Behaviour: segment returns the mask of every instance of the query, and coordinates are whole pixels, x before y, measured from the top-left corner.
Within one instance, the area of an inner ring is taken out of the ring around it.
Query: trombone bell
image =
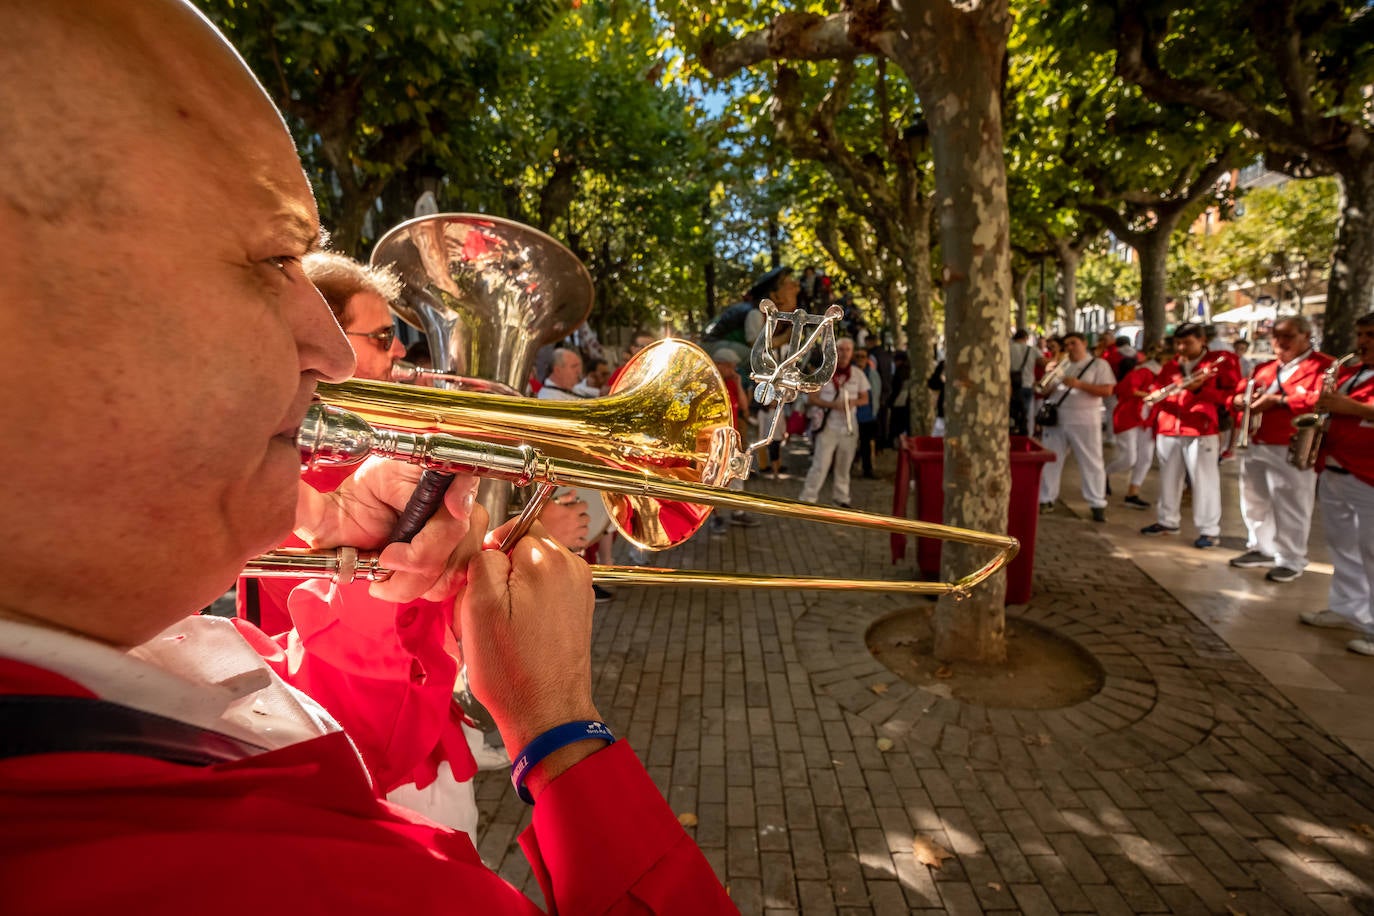
[[[729,396],[712,360],[698,346],[678,339],[656,341],[628,363],[609,396],[576,402],[490,396],[474,392],[432,389],[373,382],[320,383],[316,392],[323,402],[357,415],[371,427],[422,434],[439,433],[505,445],[530,445],[543,456],[711,487],[724,487],[743,449],[733,425]],[[601,496],[613,525],[638,547],[659,550],[685,542],[702,526],[711,507],[638,495],[602,491]]]

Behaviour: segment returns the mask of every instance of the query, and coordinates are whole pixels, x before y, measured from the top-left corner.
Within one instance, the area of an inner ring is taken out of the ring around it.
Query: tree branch
[[[1266,144],[1293,155],[1326,158],[1331,153],[1315,136],[1273,114],[1261,106],[1247,101],[1220,87],[1175,78],[1166,73],[1157,61],[1158,37],[1152,34],[1144,19],[1146,12],[1132,0],[1120,0],[1117,4],[1117,50],[1116,71],[1119,76],[1136,84],[1157,101],[1186,105],[1200,109],[1221,121],[1238,122],[1260,136]]]
[[[847,11],[825,16],[813,13],[790,12],[777,15],[769,25],[720,46],[707,42],[699,53],[700,61],[712,75],[719,79],[767,60],[805,60],[816,61],[847,60],[866,54],[885,54],[896,36],[885,5],[869,1],[865,3],[854,3]]]

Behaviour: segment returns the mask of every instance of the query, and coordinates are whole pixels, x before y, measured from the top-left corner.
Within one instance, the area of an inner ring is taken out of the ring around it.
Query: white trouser
[[[1240,506],[1248,533],[1247,548],[1275,557],[1276,566],[1302,571],[1307,567],[1307,546],[1316,486],[1316,472],[1296,469],[1287,462],[1287,446],[1253,443],[1242,455],[1240,466]]]
[[[1115,395],[1110,395],[1103,401],[1104,409],[1102,425],[1104,443],[1116,444],[1120,441],[1118,435],[1114,432],[1112,418],[1114,410],[1118,402]]]
[[[1156,449],[1160,464],[1160,493],[1157,511],[1158,524],[1171,528],[1178,528],[1180,524],[1180,509],[1185,467],[1192,482],[1193,520],[1200,534],[1216,537],[1220,534],[1221,506],[1218,458],[1219,448],[1217,434],[1196,437],[1172,436],[1156,436]]]
[[[1131,487],[1140,488],[1152,465],[1155,451],[1153,430],[1148,426],[1140,426],[1118,433],[1116,441],[1118,451],[1114,459],[1104,470],[1108,476],[1130,468],[1129,483]]]
[[[1320,475],[1318,494],[1329,551],[1334,567],[1329,596],[1330,609],[1348,618],[1374,637],[1374,488],[1351,475],[1332,474],[1329,470]]]
[[[1102,508],[1107,505],[1105,491],[1105,472],[1103,466],[1101,428],[1095,416],[1090,423],[1064,423],[1044,429],[1042,440],[1044,446],[1056,454],[1058,460],[1044,464],[1041,475],[1040,503],[1054,502],[1059,496],[1061,475],[1068,453],[1071,449],[1079,465],[1082,495],[1091,508]]]
[[[833,465],[834,475],[832,487],[835,502],[850,503],[850,473],[858,445],[857,422],[853,433],[844,428],[842,417],[831,417],[824,428],[816,435],[812,461],[799,498],[806,502],[817,502],[823,484]],[[834,430],[831,425],[838,422],[839,428]]]

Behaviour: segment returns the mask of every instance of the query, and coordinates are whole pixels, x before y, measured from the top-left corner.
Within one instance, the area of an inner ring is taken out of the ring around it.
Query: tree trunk
[[[1081,261],[1081,254],[1073,245],[1065,242],[1057,242],[1055,258],[1061,274],[1060,312],[1068,330],[1080,330],[1077,313],[1076,288],[1077,281],[1076,274]]]
[[[1018,329],[1026,328],[1028,313],[1028,304],[1027,299],[1031,268],[1027,266],[1017,269],[1013,261],[1012,276],[1012,290],[1016,308],[1014,325]]]
[[[1010,235],[1001,115],[1001,77],[1008,27],[1006,0],[995,0],[969,8],[940,4],[903,4],[898,15],[908,19],[910,34],[923,35],[935,28],[942,38],[930,44],[914,42],[902,62],[926,108],[931,122],[942,252],[946,323],[946,431],[944,462],[944,519],[951,524],[995,532],[1007,531],[1009,488],[1007,303],[1010,297]],[[999,572],[961,601],[946,595],[936,604],[934,653],[938,659],[1004,663],[1006,656],[1004,608],[1005,574]],[[949,582],[988,562],[988,550],[948,542],[943,545],[942,577]]]
[[[704,286],[704,307],[705,313],[704,322],[709,322],[716,313],[716,270],[714,258],[709,258],[703,264]]]
[[[331,247],[335,250],[365,261],[365,254],[361,251],[363,229],[367,214],[376,200],[359,194],[343,197],[339,202],[334,224],[329,227]]]
[[[1163,339],[1168,317],[1166,313],[1167,264],[1168,247],[1174,225],[1172,221],[1158,226],[1149,232],[1140,234],[1140,243],[1136,248],[1140,273],[1140,300],[1144,327],[1143,338],[1146,350],[1151,349]]]
[[[1328,284],[1325,318],[1323,323],[1322,350],[1339,358],[1354,349],[1354,324],[1356,319],[1374,310],[1374,153],[1370,153],[1340,177],[1340,204],[1341,214]]]
[[[910,427],[913,435],[929,435],[933,429],[935,404],[935,394],[925,385],[935,369],[934,343],[936,335],[932,298],[933,287],[930,269],[930,247],[929,220],[923,218],[917,222],[912,246],[916,252],[908,264],[910,275],[905,285],[907,310],[907,348],[910,364]]]
[[[1045,272],[1046,259],[1042,257],[1039,262],[1039,285],[1037,295],[1037,304],[1038,322],[1042,330],[1047,334],[1052,333],[1051,322],[1049,312],[1049,301],[1046,289],[1045,278]]]

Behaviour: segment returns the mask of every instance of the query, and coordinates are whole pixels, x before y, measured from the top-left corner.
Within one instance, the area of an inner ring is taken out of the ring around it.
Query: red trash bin
[[[1056,455],[1029,436],[1010,436],[1011,489],[1009,503],[1008,533],[1020,541],[1020,551],[1007,568],[1006,604],[1023,604],[1030,600],[1036,534],[1038,521],[1040,475],[1044,464],[1056,460]],[[938,437],[910,437],[899,454],[892,515],[905,518],[909,483],[914,474],[916,498],[916,516],[920,521],[943,523],[943,439]],[[917,565],[923,575],[933,578],[939,577],[942,540],[918,537]],[[907,535],[893,534],[891,540],[893,563],[905,558]]]

